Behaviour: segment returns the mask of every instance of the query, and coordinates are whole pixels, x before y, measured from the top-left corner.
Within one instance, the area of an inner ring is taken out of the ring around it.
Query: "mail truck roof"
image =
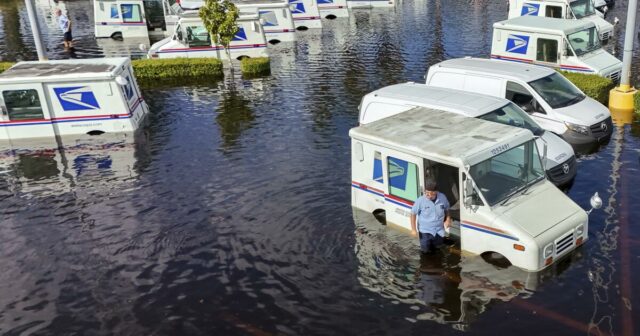
[[[128,58],[122,57],[120,58],[107,58],[85,59],[62,60],[42,61],[32,61],[20,62],[0,74],[0,84],[19,83],[63,82],[70,81],[76,81],[86,79],[114,79],[124,67],[127,67],[130,62]]]
[[[456,162],[462,165],[467,164],[474,164],[491,156],[491,149],[504,144],[520,144],[533,139],[533,134],[528,130],[464,116],[454,113],[421,107],[417,107],[404,112],[363,125],[351,129],[349,133],[350,137],[425,158],[440,159],[444,162]]]
[[[551,34],[561,32],[567,35],[591,27],[596,27],[593,22],[582,20],[570,20],[554,18],[531,16],[520,16],[507,20],[496,22],[493,26],[494,28],[514,30],[517,31],[535,33],[547,33]]]

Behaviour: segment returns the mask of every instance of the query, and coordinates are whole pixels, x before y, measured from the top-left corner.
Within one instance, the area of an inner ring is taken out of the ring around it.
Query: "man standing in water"
[[[72,43],[73,39],[71,29],[71,22],[67,16],[63,14],[61,9],[57,8],[55,11],[55,14],[58,19],[58,23],[60,28],[63,32],[64,36],[64,41],[63,41],[65,49],[69,49],[73,46]]]
[[[413,236],[419,236],[421,251],[423,253],[432,253],[444,243],[445,227],[448,228],[451,224],[451,218],[448,211],[450,206],[448,201],[445,195],[437,191],[437,185],[435,181],[428,179],[425,183],[424,194],[417,199],[414,204],[411,211],[411,228]],[[416,226],[416,216],[418,221]]]

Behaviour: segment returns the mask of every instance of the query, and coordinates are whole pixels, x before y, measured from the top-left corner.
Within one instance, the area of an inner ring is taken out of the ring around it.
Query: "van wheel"
[[[330,14],[328,15],[324,18],[331,20],[333,20],[337,18],[334,14]]]
[[[304,26],[300,26],[296,28],[296,30],[301,31],[305,31],[309,29],[308,27]]]
[[[104,134],[106,132],[99,130],[93,130],[86,133],[86,134],[91,136],[95,136]]]
[[[116,32],[111,35],[111,37],[112,39],[121,41],[123,40],[123,36],[121,32]]]
[[[373,214],[377,221],[378,220],[382,225],[386,225],[386,214],[385,210],[379,209],[377,209],[373,211]]]
[[[481,255],[482,259],[486,262],[499,268],[503,269],[508,267],[511,266],[511,262],[505,257],[499,253],[495,252],[486,252],[482,254]]]

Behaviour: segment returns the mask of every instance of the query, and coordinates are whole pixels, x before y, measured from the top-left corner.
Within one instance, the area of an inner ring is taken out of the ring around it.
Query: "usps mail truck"
[[[586,21],[593,22],[597,28],[601,41],[607,41],[613,37],[614,29],[613,25],[604,19],[602,14],[596,10],[592,0],[510,0],[508,18],[513,18],[521,16],[535,16]]]
[[[272,44],[276,44],[280,42],[290,42],[295,41],[295,33],[296,27],[290,6],[288,1],[272,0],[234,0],[233,2],[241,12],[257,12],[268,42]]]
[[[382,7],[394,7],[397,0],[347,0],[348,8],[363,9]]]
[[[0,76],[0,140],[7,140],[81,134],[96,134],[133,131],[139,127],[148,112],[148,108],[141,95],[134,76],[129,58],[103,58],[33,62],[20,62],[4,72]]]
[[[317,1],[321,16],[328,19],[334,19],[338,17],[349,17],[349,13],[348,9],[347,0],[317,0]]]
[[[301,30],[320,28],[322,28],[321,18],[317,0],[289,0],[290,7],[293,17],[294,22],[296,29]]]
[[[474,58],[458,58],[444,61],[431,66],[426,77],[426,85],[443,87],[485,94],[508,99],[518,105],[546,130],[558,135],[580,151],[589,152],[608,142],[613,132],[613,126],[610,112],[607,107],[587,96],[564,76],[553,69],[520,63]]]
[[[350,129],[352,152],[352,206],[373,214],[383,214],[386,222],[409,231],[411,208],[423,189],[427,178],[436,180],[440,191],[446,195],[451,205],[450,214],[454,220],[449,232],[460,239],[461,250],[480,255],[489,253],[502,255],[513,265],[529,271],[538,271],[565,257],[588,239],[588,214],[546,179],[541,160],[533,135],[529,130],[436,110],[420,107]],[[592,206],[601,207],[601,200],[594,194]]]
[[[127,38],[131,37],[135,38],[148,37],[148,27],[146,22],[144,5],[142,0],[94,0],[94,16],[95,38]]]
[[[540,152],[546,145],[548,149],[546,158],[543,162],[543,167],[549,180],[559,186],[570,184],[576,175],[577,169],[576,158],[572,146],[553,133],[547,132],[537,123],[516,105],[506,99],[469,92],[414,83],[404,83],[389,86],[376,90],[364,96],[360,105],[360,124],[364,124],[390,116],[407,110],[413,107],[419,106],[436,109],[499,123],[528,129],[537,137],[536,144]]]
[[[619,81],[622,68],[622,62],[602,48],[596,27],[593,23],[576,20],[568,20],[540,17],[523,16],[499,22],[494,24],[491,52],[491,58],[509,61],[528,63],[574,72],[596,74],[609,78],[615,82]]]
[[[149,49],[148,58],[194,58],[211,57],[221,59],[226,59],[225,51],[223,46],[215,44],[197,13],[188,13],[180,18],[172,36],[155,43]],[[237,20],[239,29],[229,46],[231,57],[238,60],[249,57],[268,57],[265,34],[256,14],[243,13]]]

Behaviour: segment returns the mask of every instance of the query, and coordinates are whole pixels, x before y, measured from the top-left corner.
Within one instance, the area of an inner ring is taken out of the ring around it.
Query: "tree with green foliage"
[[[215,45],[222,45],[225,49],[229,61],[231,64],[231,56],[229,48],[229,45],[239,30],[237,23],[239,12],[238,8],[229,0],[205,0],[205,5],[199,9],[199,15],[201,18]]]

